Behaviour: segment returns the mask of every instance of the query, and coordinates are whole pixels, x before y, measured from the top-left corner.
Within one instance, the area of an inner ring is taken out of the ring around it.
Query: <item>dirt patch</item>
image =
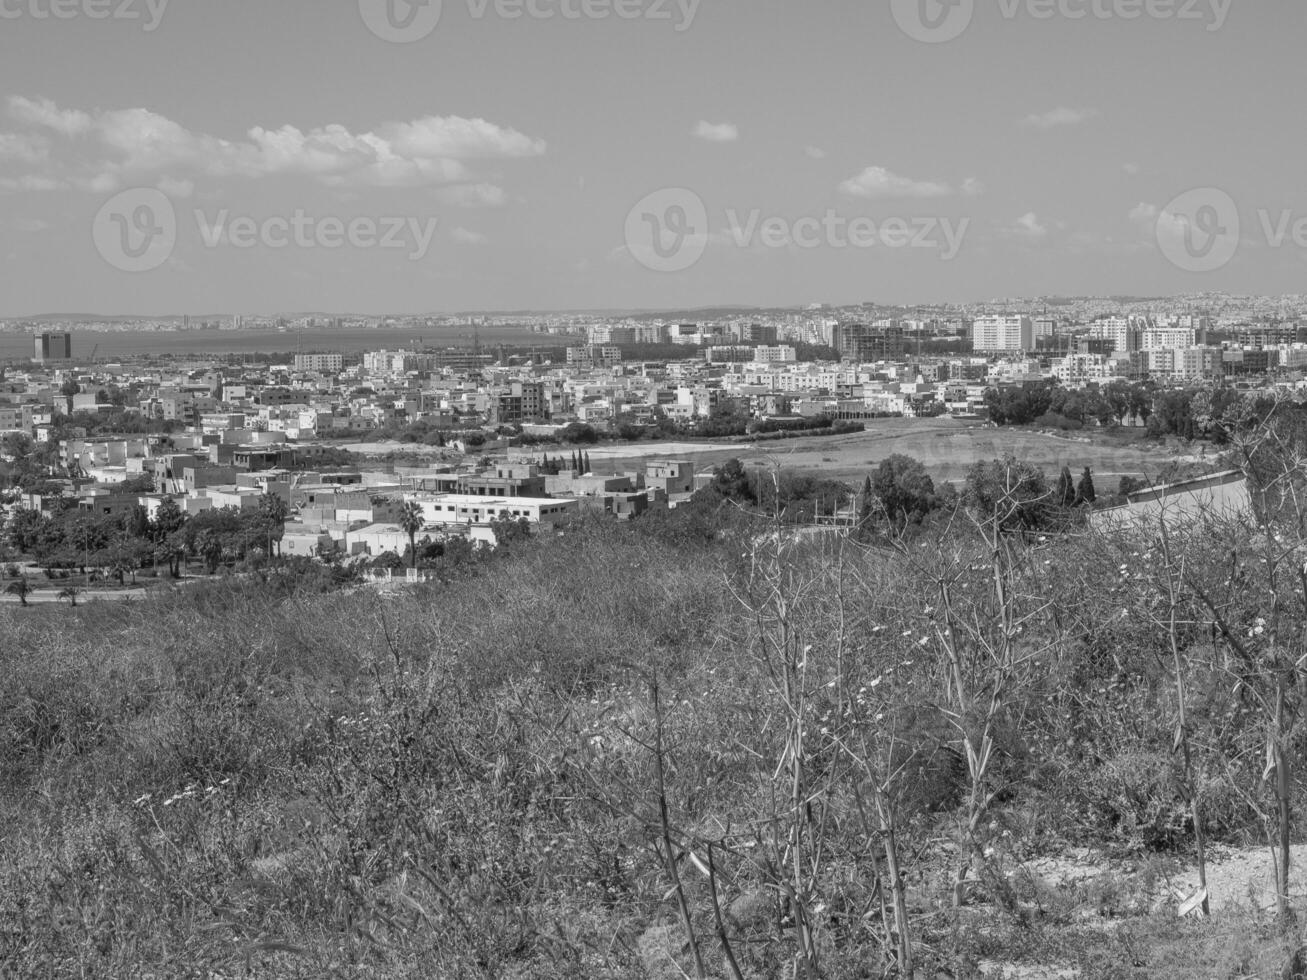
[[[1269,847],[1239,849],[1219,847],[1212,850],[1208,857],[1207,882],[1209,905],[1213,914],[1242,909],[1264,912],[1276,908],[1274,858]],[[1059,888],[1084,888],[1111,876],[1125,881],[1139,873],[1131,864],[1082,848],[1054,858],[1046,858],[1028,862],[1023,870]],[[1153,911],[1177,910],[1183,901],[1198,892],[1199,877],[1196,865],[1187,860],[1183,868],[1174,874],[1156,873],[1148,891]],[[1290,900],[1298,909],[1307,905],[1307,880],[1298,872],[1307,860],[1307,845],[1291,846]]]

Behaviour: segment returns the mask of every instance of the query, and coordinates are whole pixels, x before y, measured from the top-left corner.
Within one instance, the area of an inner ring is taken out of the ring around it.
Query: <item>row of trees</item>
[[[1230,387],[1200,387],[1185,389],[1159,389],[1155,386],[1117,380],[1103,386],[1091,385],[1075,390],[1048,383],[987,390],[985,400],[990,419],[1000,426],[1034,424],[1062,428],[1080,428],[1086,425],[1114,426],[1136,419],[1152,437],[1174,436],[1189,440],[1203,438],[1224,446],[1238,433],[1256,432],[1274,415],[1281,418],[1307,413],[1307,405],[1260,394],[1247,394]]]
[[[275,493],[264,494],[257,509],[243,512],[230,508],[210,510],[188,517],[173,498],[165,498],[152,516],[140,505],[119,516],[98,514],[72,506],[60,507],[49,513],[27,509],[16,509],[4,530],[7,543],[20,554],[27,555],[47,570],[75,569],[85,574],[92,569],[109,573],[121,583],[125,577],[150,564],[167,566],[172,577],[179,577],[186,559],[199,559],[211,575],[223,564],[243,561],[257,551],[266,557],[275,556],[289,510],[284,500]]]
[[[963,508],[982,513],[991,512],[1001,498],[1012,502],[1002,520],[1004,530],[1055,530],[1078,522],[1084,509],[1119,502],[1145,485],[1130,477],[1123,478],[1114,495],[1100,501],[1090,467],[1085,467],[1077,480],[1065,465],[1053,482],[1038,468],[1012,457],[974,463],[960,492],[949,483],[937,488],[921,460],[897,453],[882,461],[865,479],[859,492],[844,483],[799,473],[745,467],[739,459],[731,459],[716,471],[712,484],[698,495],[698,502],[727,501],[750,512],[789,523],[812,523],[824,518],[836,519],[851,507],[860,539],[887,538],[896,539],[918,530],[936,516],[946,524]]]
[[[1146,424],[1153,412],[1155,393],[1149,386],[1123,381],[1113,381],[1105,386],[1089,385],[1082,389],[1068,389],[1056,384],[1046,384],[992,388],[986,392],[985,403],[991,420],[1000,426],[1038,424],[1062,427],[1095,424],[1104,426],[1125,424],[1126,420],[1137,419]]]

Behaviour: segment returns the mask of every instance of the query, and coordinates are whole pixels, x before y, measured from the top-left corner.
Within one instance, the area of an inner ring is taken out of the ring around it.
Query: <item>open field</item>
[[[819,472],[827,477],[852,483],[860,481],[881,461],[896,452],[920,459],[937,482],[963,482],[970,466],[977,461],[1000,458],[1009,452],[1052,475],[1065,464],[1078,474],[1086,465],[1111,486],[1124,475],[1154,479],[1171,463],[1200,461],[1200,457],[1179,455],[1162,445],[1097,432],[1061,434],[1019,428],[993,428],[982,423],[947,418],[926,420],[890,419],[869,422],[867,432],[831,437],[807,437],[757,442],[643,442],[582,447],[598,472],[621,472],[640,468],[650,459],[689,459],[705,470],[734,457],[762,466],[774,461],[787,468]],[[416,443],[358,442],[338,446],[361,455],[380,456],[395,452],[432,459],[451,458],[452,451]],[[541,446],[537,453],[567,456],[571,447]]]
[[[648,458],[686,457],[707,468],[735,456],[747,462],[765,463],[774,460],[787,468],[817,471],[831,478],[852,482],[859,481],[882,460],[896,452],[920,459],[937,482],[962,482],[974,461],[1000,458],[1008,452],[1052,474],[1067,464],[1077,473],[1086,466],[1112,484],[1121,476],[1155,477],[1165,466],[1180,459],[1160,445],[1123,443],[1099,434],[1052,435],[1024,429],[995,429],[979,423],[948,419],[924,420],[890,419],[868,423],[868,431],[848,436],[804,438],[731,446],[649,445],[636,451],[614,449],[590,451],[596,465],[621,470]]]

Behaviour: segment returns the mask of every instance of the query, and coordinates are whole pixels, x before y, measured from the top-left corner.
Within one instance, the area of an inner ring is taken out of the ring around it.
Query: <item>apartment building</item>
[[[1034,350],[1033,321],[1026,315],[999,315],[976,318],[973,327],[973,347],[976,352],[991,353],[1017,353]]]

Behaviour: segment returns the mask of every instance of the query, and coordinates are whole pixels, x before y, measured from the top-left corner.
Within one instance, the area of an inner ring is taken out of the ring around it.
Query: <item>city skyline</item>
[[[1296,140],[1261,90],[1290,90],[1303,71],[1289,46],[1307,12],[1286,0],[1262,4],[1082,2],[832,4],[814,11],[778,2],[545,3],[346,4],[331,14],[300,0],[230,14],[184,3],[131,3],[98,20],[90,0],[59,20],[34,1],[6,13],[5,31],[21,42],[0,70],[0,249],[7,271],[0,318],[86,309],[108,316],[193,310],[562,311],[668,311],[733,306],[985,304],[985,297],[1299,293],[1307,250],[1307,195],[1295,177]],[[146,251],[136,273],[113,243],[157,227],[161,196],[176,225],[166,253]],[[1200,233],[1212,241],[1177,257],[1168,247]],[[639,239],[656,227],[662,249]]]

